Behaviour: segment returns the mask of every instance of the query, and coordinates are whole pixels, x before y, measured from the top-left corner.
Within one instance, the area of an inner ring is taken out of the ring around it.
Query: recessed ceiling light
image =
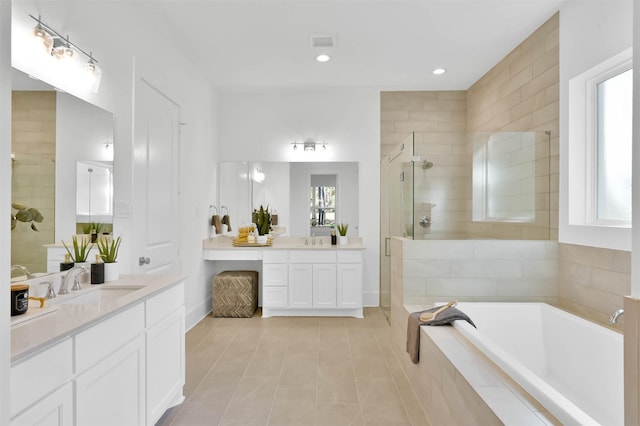
[[[326,54],[320,54],[316,56],[316,60],[319,62],[326,62],[330,60],[330,56]]]
[[[436,75],[440,75],[445,73],[447,71],[443,68],[437,68],[432,71],[432,74]]]

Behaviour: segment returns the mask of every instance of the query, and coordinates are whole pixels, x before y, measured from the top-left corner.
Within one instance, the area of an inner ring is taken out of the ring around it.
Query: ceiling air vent
[[[335,40],[333,36],[328,36],[324,35],[326,36],[311,36],[311,46],[314,48],[330,48],[335,46]]]

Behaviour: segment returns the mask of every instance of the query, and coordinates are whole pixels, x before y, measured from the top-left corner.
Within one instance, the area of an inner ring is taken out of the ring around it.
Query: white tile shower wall
[[[402,240],[403,252],[402,268],[405,304],[427,304],[452,298],[469,301],[539,301],[554,302],[557,295],[558,281],[558,243],[553,241],[517,240],[455,240],[448,241]]]

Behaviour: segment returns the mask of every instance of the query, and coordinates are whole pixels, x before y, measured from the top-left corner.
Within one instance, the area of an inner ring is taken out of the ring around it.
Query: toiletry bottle
[[[105,282],[104,277],[104,264],[99,254],[96,254],[95,263],[91,263],[91,284],[102,284]]]
[[[73,269],[74,264],[71,260],[69,253],[67,253],[66,252],[64,261],[60,263],[60,272],[70,270],[72,267]]]

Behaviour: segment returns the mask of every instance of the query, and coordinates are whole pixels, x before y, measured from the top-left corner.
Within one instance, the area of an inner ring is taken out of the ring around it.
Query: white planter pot
[[[267,242],[268,236],[266,235],[258,235],[256,238],[256,242],[259,244],[266,244]]]
[[[338,236],[338,245],[347,245],[348,243],[348,236]]]
[[[104,274],[105,282],[114,281],[119,279],[119,266],[117,262],[113,262],[115,263],[105,263]]]

